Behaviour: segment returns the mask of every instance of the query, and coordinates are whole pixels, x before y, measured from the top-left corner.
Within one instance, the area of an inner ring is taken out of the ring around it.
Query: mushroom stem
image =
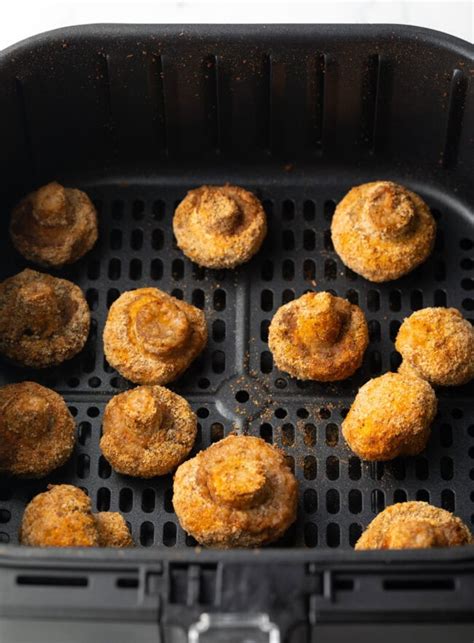
[[[22,334],[30,333],[30,334],[44,338],[50,337],[60,330],[63,322],[59,301],[55,292],[51,285],[38,279],[24,284],[19,290],[17,297],[18,328]]]
[[[212,190],[203,193],[198,208],[204,226],[208,231],[219,234],[232,234],[235,229],[239,224],[242,218],[242,212],[237,201],[233,198],[220,191]]]
[[[407,233],[413,223],[416,214],[414,204],[408,193],[400,186],[392,182],[384,181],[377,184],[369,195],[363,209],[362,217],[368,228],[385,237],[394,239]]]
[[[248,509],[262,504],[268,496],[269,488],[269,482],[263,464],[256,460],[243,460],[239,457],[230,457],[214,465],[207,478],[209,491],[216,502],[220,502],[236,509]]]
[[[48,227],[66,226],[69,222],[67,197],[65,188],[57,182],[52,182],[42,187],[33,195],[33,216],[39,224]]]

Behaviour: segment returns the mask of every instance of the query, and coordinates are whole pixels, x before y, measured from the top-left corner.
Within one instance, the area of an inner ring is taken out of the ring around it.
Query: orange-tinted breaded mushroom
[[[175,469],[185,458],[193,446],[197,430],[197,418],[186,400],[177,394],[161,386],[140,386],[134,389],[117,395],[108,402],[104,413],[103,430],[100,446],[105,457],[116,471],[123,474],[145,478],[164,475]]]
[[[376,461],[387,461],[402,455],[415,455],[421,452],[425,447],[430,435],[432,422],[437,410],[437,401],[434,391],[428,383],[416,377],[410,377],[390,372],[369,381],[361,387],[342,425],[343,435],[350,448],[362,459]]]
[[[316,293],[312,292],[305,295],[280,307],[272,319],[269,330],[269,347],[272,352],[276,366],[280,369],[301,380],[334,381],[342,380],[350,376],[360,367],[368,342],[368,328],[364,314],[360,308],[346,300],[325,292]]]
[[[88,496],[80,489],[71,485],[48,485],[48,491],[36,495],[27,506],[23,516],[20,532],[20,542],[24,545],[43,547],[57,547],[80,546],[88,547],[99,546],[99,538],[94,517],[91,512],[91,502]]]
[[[79,287],[68,280],[56,278],[33,270],[26,269],[16,275],[5,280],[0,285],[0,353],[17,364],[37,368],[43,368],[59,364],[73,357],[83,348],[88,336],[90,324],[90,312],[84,295]]]
[[[125,520],[121,514],[117,512],[100,512],[94,515],[98,537],[100,547],[111,547],[122,548],[133,547],[134,543]]]
[[[253,194],[237,186],[227,185],[223,186],[202,186],[189,192],[177,208],[173,220],[173,229],[178,245],[185,255],[198,264],[210,268],[232,268],[247,261],[259,250],[267,231],[266,216],[261,203]]]
[[[374,282],[382,282],[396,279],[409,272],[425,261],[433,250],[436,232],[436,223],[428,207],[418,195],[404,187],[389,181],[377,181],[353,187],[337,206],[331,225],[332,239],[334,247],[344,264],[367,279]]]
[[[138,384],[164,384],[178,377],[191,363],[203,349],[207,341],[207,327],[204,313],[199,309],[156,288],[143,288],[123,293],[111,306],[103,334],[105,355],[109,363],[124,377]]]
[[[474,377],[474,328],[462,315],[457,309],[436,307],[418,310],[403,321],[397,336],[395,346],[402,356],[403,360],[399,372],[413,372],[435,386],[453,386],[465,384]]]
[[[127,526],[123,518],[120,514],[112,512],[101,512],[94,515],[91,511],[91,501],[85,492],[78,488],[71,485],[48,485],[48,490],[35,496],[25,509],[20,530],[20,542],[24,545],[43,547],[126,547],[133,546],[133,541]]]
[[[57,267],[75,262],[91,249],[98,239],[97,216],[95,208],[87,195],[78,189],[66,188],[56,182],[51,182],[26,196],[13,210],[10,223],[10,233],[14,246],[25,258],[39,265],[47,267]]]
[[[21,477],[43,477],[66,462],[73,450],[75,437],[75,422],[62,397],[57,393],[34,382],[24,382],[0,387],[0,472]]]
[[[355,550],[384,549],[405,549],[447,547],[472,544],[472,535],[470,529],[457,517],[445,510],[421,501],[410,501],[389,506],[372,520],[355,545]]]
[[[297,495],[297,481],[287,465],[284,454],[275,447],[256,437],[231,435],[213,445],[179,467],[175,473],[173,504],[181,526],[201,544],[222,548],[259,546],[277,540],[296,519]]]

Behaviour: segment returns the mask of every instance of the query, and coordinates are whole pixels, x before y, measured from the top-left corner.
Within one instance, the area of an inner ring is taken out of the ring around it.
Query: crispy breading
[[[25,382],[8,385],[0,388],[0,472],[22,477],[43,477],[66,462],[73,450],[75,438],[75,422],[62,397],[52,390],[33,382]]]
[[[401,374],[390,372],[369,381],[361,387],[342,425],[342,432],[350,448],[360,457],[365,460],[382,461],[390,460],[402,455],[416,455],[424,449],[431,433],[431,425],[437,410],[437,401],[434,391],[428,383],[417,377],[408,377]]]
[[[90,325],[90,312],[84,294],[78,286],[67,280],[58,278],[29,269],[26,269],[16,275],[7,279],[0,283],[0,353],[19,365],[41,368],[57,365],[73,357],[83,348],[88,336]]]
[[[230,435],[181,465],[175,473],[173,504],[181,526],[201,544],[222,548],[259,546],[278,539],[296,519],[297,497],[297,481],[287,465],[283,452],[258,437]]]
[[[413,372],[436,386],[454,386],[466,383],[474,377],[474,329],[457,309],[436,307],[418,310],[405,319],[399,330],[395,344],[403,359],[400,372]]]
[[[187,401],[177,394],[161,386],[141,386],[117,395],[108,402],[105,410],[103,424],[103,435],[100,442],[100,447],[105,457],[117,472],[128,475],[146,478],[167,474],[183,461],[193,446],[197,430],[197,418]]]
[[[99,546],[104,547],[111,547],[124,548],[133,547],[134,543],[125,520],[121,514],[117,512],[100,512],[94,515],[97,530],[98,534]]]
[[[360,537],[355,546],[355,550],[378,549],[401,549],[458,546],[472,543],[472,535],[470,529],[457,517],[445,510],[421,501],[410,501],[412,502],[399,503],[389,506],[374,518]]]
[[[110,364],[124,377],[138,384],[164,384],[175,379],[184,371],[203,349],[207,342],[207,326],[204,314],[201,310],[156,288],[142,288],[124,293],[111,305],[103,334],[105,356]]]
[[[259,249],[267,232],[266,215],[260,202],[253,194],[242,188],[230,185],[220,186],[205,186],[190,191],[176,209],[173,220],[173,229],[178,245],[185,255],[198,264],[210,268],[232,268],[249,260]]]
[[[78,189],[66,188],[56,182],[51,182],[26,196],[13,210],[10,223],[10,236],[15,247],[25,258],[41,266],[48,267],[58,267],[75,262],[93,247],[98,237],[97,213],[88,196]]]
[[[368,328],[364,314],[358,306],[327,292],[316,293],[312,292],[305,295],[280,307],[272,319],[269,330],[269,347],[273,354],[274,361],[277,367],[293,376],[302,380],[335,381],[346,379],[360,367],[368,342]]]
[[[367,279],[374,282],[382,282],[396,279],[409,272],[426,260],[433,250],[436,232],[436,224],[428,207],[418,195],[404,187],[389,181],[378,181],[360,185],[351,189],[338,205],[332,221],[331,230],[334,247],[344,264]]]

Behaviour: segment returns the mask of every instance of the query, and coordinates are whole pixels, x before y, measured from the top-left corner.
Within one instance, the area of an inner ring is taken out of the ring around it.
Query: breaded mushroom
[[[199,309],[156,288],[142,288],[124,293],[111,305],[105,327],[103,337],[105,354],[108,361],[122,376],[137,384],[164,384],[177,378],[191,363],[203,349],[207,341],[207,327],[204,313]]]
[[[41,368],[57,365],[73,357],[83,348],[88,336],[90,325],[90,312],[84,294],[78,286],[67,280],[58,278],[29,269],[26,269],[16,275],[7,279],[0,283],[0,353],[10,360],[22,366]]]
[[[117,512],[100,512],[94,515],[98,537],[100,547],[109,547],[124,548],[133,547],[134,543],[125,520],[121,514]]]
[[[35,496],[25,509],[20,530],[20,542],[24,545],[43,547],[130,547],[134,544],[124,519],[120,514],[113,512],[101,512],[94,515],[91,510],[91,501],[85,492],[78,488],[68,484],[48,485],[48,490]]]
[[[331,230],[334,247],[344,264],[370,281],[379,282],[394,280],[406,274],[425,261],[433,250],[436,232],[436,223],[428,207],[420,196],[402,186],[390,181],[377,181],[353,187],[337,206],[332,222]]]
[[[88,496],[80,489],[71,485],[48,485],[48,491],[39,494],[27,505],[23,517],[20,532],[20,542],[24,545],[43,547],[60,547],[79,546],[90,547],[99,546],[99,538],[94,517],[91,512],[91,502]]]
[[[222,186],[202,186],[189,192],[176,209],[173,221],[173,230],[179,247],[187,257],[198,264],[210,268],[232,268],[247,261],[259,250],[267,231],[266,216],[261,203],[253,194],[240,187],[229,185]]]
[[[418,310],[403,321],[397,336],[395,346],[402,356],[403,360],[399,372],[413,372],[429,382],[434,386],[453,386],[465,384],[474,377],[474,328],[462,315],[458,309],[437,307]]]
[[[230,435],[181,465],[175,473],[173,503],[176,514],[183,529],[204,545],[222,548],[243,547],[254,547],[277,540],[296,519],[297,497],[297,481],[287,465],[284,454],[275,447],[256,437]]]
[[[311,292],[280,307],[272,319],[269,330],[269,347],[278,368],[301,380],[336,381],[348,378],[360,367],[368,342],[368,327],[363,311],[355,304],[326,292],[315,293]]]
[[[350,447],[361,459],[375,461],[387,461],[402,455],[416,455],[424,449],[431,433],[431,425],[437,410],[437,402],[435,394],[430,385],[422,379],[389,372],[368,382],[361,387],[342,425],[343,436]]]
[[[194,443],[197,430],[197,418],[187,401],[179,395],[161,386],[140,386],[135,389],[118,394],[109,401],[105,410],[103,424],[103,435],[100,442],[100,447],[106,459],[118,473],[145,478],[164,475],[175,469],[186,458]]]
[[[374,518],[360,537],[355,546],[355,550],[382,549],[405,549],[447,547],[471,544],[473,540],[470,529],[457,517],[445,510],[421,501],[410,501],[389,506]]]
[[[75,422],[62,397],[52,390],[33,382],[25,382],[0,387],[0,472],[20,477],[37,478],[43,477],[66,462],[72,453],[75,439]]]
[[[97,213],[88,196],[78,189],[66,188],[56,182],[51,182],[26,196],[13,210],[10,223],[10,235],[16,249],[28,260],[45,267],[58,267],[75,262],[93,247],[98,237]]]

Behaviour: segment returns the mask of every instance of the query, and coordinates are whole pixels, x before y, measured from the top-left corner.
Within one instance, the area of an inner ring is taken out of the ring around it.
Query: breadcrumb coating
[[[52,390],[33,382],[27,381],[20,383],[8,385],[0,388],[0,472],[20,477],[37,478],[43,477],[66,462],[72,453],[75,439],[75,422],[62,397]]]
[[[457,517],[445,510],[421,501],[412,501],[392,505],[388,507],[373,519],[361,536],[355,546],[355,550],[380,549],[403,549],[459,546],[473,543],[470,529]]]
[[[134,543],[125,520],[121,514],[117,512],[100,512],[94,515],[96,527],[98,533],[99,547],[109,547],[124,548],[133,547]]]
[[[396,279],[406,274],[425,261],[433,250],[436,233],[436,224],[428,207],[418,195],[404,187],[389,181],[376,181],[352,188],[337,206],[331,225],[332,239],[335,250],[345,265],[372,282],[382,282]]]
[[[203,349],[207,342],[207,326],[204,314],[201,310],[156,288],[142,288],[124,293],[111,305],[103,334],[105,356],[109,363],[124,377],[137,384],[164,384],[177,378],[191,363]]]
[[[223,186],[202,186],[189,192],[177,208],[173,220],[173,228],[178,246],[191,260],[202,266],[210,268],[232,268],[247,261],[259,250],[267,231],[266,216],[261,203],[253,194],[237,186],[227,185]]]
[[[474,329],[456,308],[435,308],[420,309],[404,320],[399,330],[395,344],[403,359],[400,372],[413,372],[435,386],[454,386],[464,384],[471,380],[474,376]]]
[[[431,425],[437,410],[437,401],[434,391],[428,383],[417,377],[408,377],[401,374],[390,372],[371,380],[361,387],[342,425],[343,436],[350,447],[361,459],[375,461],[387,461],[402,455],[416,455],[424,449],[431,433]]]
[[[351,375],[360,367],[368,342],[368,328],[364,314],[358,306],[327,292],[316,293],[312,292],[305,295],[280,307],[272,319],[269,330],[269,347],[273,355],[275,364],[280,369],[301,380],[336,381],[345,379]]]
[[[41,368],[57,365],[73,357],[83,348],[88,336],[90,325],[90,312],[84,294],[78,286],[67,280],[58,278],[29,269],[26,269],[16,275],[7,279],[0,283],[0,353],[18,365]]]
[[[97,213],[88,196],[78,189],[66,188],[56,182],[51,182],[26,196],[13,210],[10,223],[10,236],[15,247],[25,258],[41,266],[48,267],[58,267],[75,262],[90,250],[97,241],[98,235]]]
[[[296,519],[297,497],[297,481],[287,465],[284,454],[275,447],[256,437],[230,435],[181,465],[175,473],[173,505],[181,526],[201,544],[221,548],[244,547],[254,547],[277,540]]]
[[[111,512],[101,512],[94,515],[91,511],[91,501],[85,492],[78,488],[67,484],[48,485],[48,490],[35,496],[25,509],[20,530],[20,542],[24,545],[44,547],[129,547],[134,545],[128,528],[124,519],[119,513]]]
[[[123,474],[145,478],[164,475],[175,469],[185,458],[193,446],[197,430],[197,418],[187,401],[177,394],[161,386],[141,386],[117,395],[108,402],[105,410],[103,424],[103,435],[100,442],[100,447],[105,457],[116,471]]]

